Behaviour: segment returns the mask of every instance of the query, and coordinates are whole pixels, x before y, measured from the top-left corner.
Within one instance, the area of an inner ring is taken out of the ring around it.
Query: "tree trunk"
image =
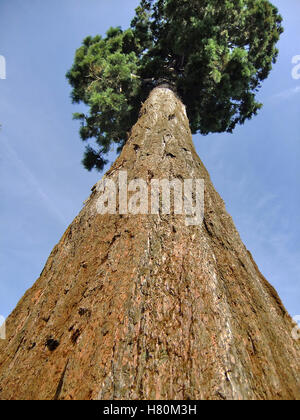
[[[100,215],[95,209],[100,193],[95,186],[85,205],[53,250],[40,277],[19,303],[7,321],[7,341],[0,341],[0,399],[223,399],[300,399],[300,344],[292,338],[293,323],[275,291],[259,271],[249,251],[245,248],[220,196],[216,192],[207,172],[195,151],[184,105],[169,88],[155,88],[143,106],[140,116],[121,154],[106,175],[107,179],[118,180],[118,170],[128,171],[128,181],[135,178],[150,179],[205,179],[205,217],[202,225],[186,227],[184,215]]]

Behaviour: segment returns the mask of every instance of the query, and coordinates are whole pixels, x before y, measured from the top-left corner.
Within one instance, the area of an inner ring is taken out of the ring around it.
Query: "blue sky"
[[[0,314],[7,316],[25,292],[38,277],[53,247],[82,207],[82,203],[89,195],[90,189],[101,176],[97,172],[88,173],[80,164],[84,147],[78,135],[78,122],[72,120],[72,113],[78,110],[69,100],[70,90],[64,75],[72,64],[75,50],[85,36],[105,33],[109,26],[128,26],[139,0],[0,0],[0,54],[6,58],[6,80],[0,80],[0,120],[2,127],[0,134],[0,216]],[[197,151],[210,173],[216,188],[223,198],[247,247],[252,253],[262,272],[277,290],[292,316],[300,314],[300,218],[299,213],[300,191],[300,80],[292,78],[292,58],[300,53],[299,37],[300,19],[300,0],[274,0],[284,18],[285,32],[279,44],[280,56],[269,79],[264,84],[259,96],[265,107],[255,119],[236,129],[233,135],[223,134],[193,137]]]

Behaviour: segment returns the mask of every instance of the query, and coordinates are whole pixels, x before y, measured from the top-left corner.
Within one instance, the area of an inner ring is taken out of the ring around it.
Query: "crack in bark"
[[[66,363],[65,367],[60,378],[55,394],[53,398],[53,400],[58,400],[59,398],[63,387],[64,381],[65,376],[67,368],[69,362],[69,358]]]

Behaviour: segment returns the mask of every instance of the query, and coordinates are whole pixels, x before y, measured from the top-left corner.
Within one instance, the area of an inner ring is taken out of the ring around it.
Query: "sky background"
[[[72,120],[72,113],[79,109],[70,102],[70,89],[64,75],[72,64],[75,51],[87,35],[103,34],[111,26],[128,27],[139,0],[0,0],[0,54],[6,58],[7,78],[0,81],[0,179],[0,315],[8,316],[24,293],[38,277],[52,249],[82,207],[82,203],[90,195],[90,189],[102,176],[96,172],[89,173],[80,165],[84,148],[78,134],[79,122]],[[300,196],[300,70],[298,80],[292,77],[292,58],[300,53],[300,0],[273,0],[283,14],[285,31],[279,44],[280,54],[271,76],[265,81],[259,97],[264,104],[263,110],[251,121],[236,129],[233,135],[221,134],[206,136],[193,136],[197,151],[210,173],[216,188],[223,198],[247,247],[252,253],[263,274],[276,289],[292,316],[300,315],[300,218],[299,214]]]

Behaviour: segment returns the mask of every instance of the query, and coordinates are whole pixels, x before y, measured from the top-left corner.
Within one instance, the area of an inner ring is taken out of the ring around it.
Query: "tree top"
[[[74,114],[74,118],[81,120],[80,133],[82,140],[95,139],[96,147],[88,144],[83,162],[86,168],[102,170],[106,162],[105,156],[115,142],[121,150],[127,139],[127,133],[137,120],[141,102],[145,100],[152,88],[163,83],[168,83],[178,94],[186,106],[192,132],[206,134],[220,132],[232,132],[237,124],[242,124],[255,115],[262,106],[255,98],[263,80],[267,78],[278,55],[276,45],[283,30],[281,17],[277,8],[267,0],[141,0],[129,29],[123,30],[119,27],[109,29],[105,36],[87,37],[76,52],[73,66],[66,75],[72,88],[72,101],[78,103],[82,102],[89,107],[87,113]]]

